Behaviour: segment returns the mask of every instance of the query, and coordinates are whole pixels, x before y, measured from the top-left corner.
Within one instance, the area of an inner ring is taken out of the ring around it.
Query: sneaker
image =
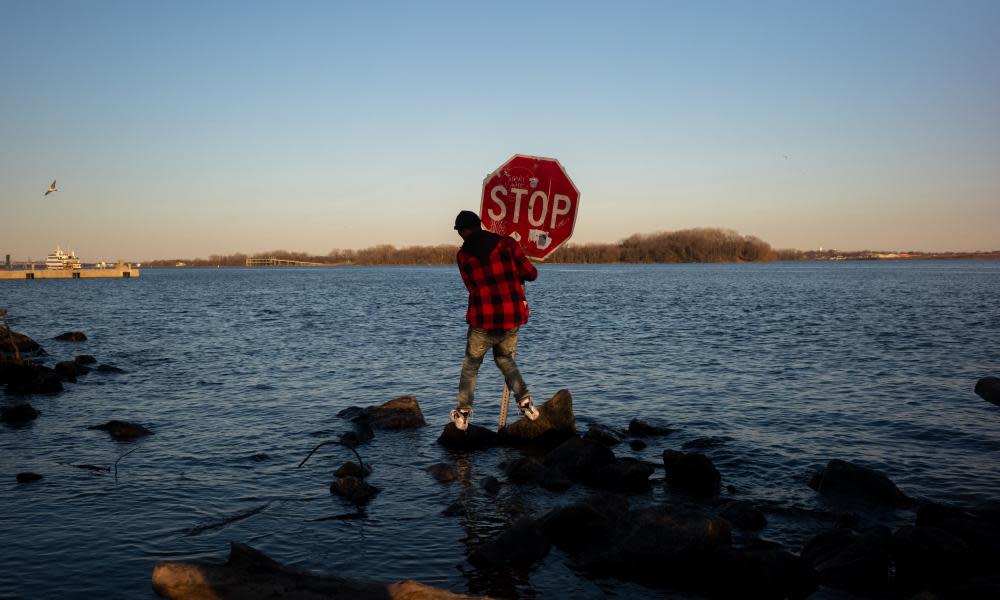
[[[451,422],[455,424],[456,428],[461,431],[466,431],[468,426],[469,421],[471,414],[471,409],[467,408],[456,408],[451,411],[450,416]]]
[[[533,421],[539,418],[540,414],[534,404],[530,395],[528,395],[518,401],[518,408],[522,414],[524,414],[529,420]]]

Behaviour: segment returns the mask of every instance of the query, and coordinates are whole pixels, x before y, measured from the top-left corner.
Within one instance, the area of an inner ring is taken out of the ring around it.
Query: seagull
[[[46,196],[50,194],[51,193],[59,191],[56,186],[56,180],[53,180],[52,184],[50,185],[48,189],[43,195]]]

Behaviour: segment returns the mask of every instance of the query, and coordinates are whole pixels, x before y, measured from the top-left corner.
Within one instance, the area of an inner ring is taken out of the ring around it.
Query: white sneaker
[[[456,408],[451,411],[450,416],[451,422],[455,424],[456,428],[461,431],[466,431],[471,415],[471,409],[467,408]]]
[[[539,418],[540,414],[534,404],[530,395],[528,395],[518,401],[518,408],[529,420],[533,421]]]

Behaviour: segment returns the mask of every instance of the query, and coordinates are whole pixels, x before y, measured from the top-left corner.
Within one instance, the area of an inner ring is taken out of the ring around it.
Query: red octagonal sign
[[[543,260],[572,236],[579,203],[579,192],[557,159],[520,155],[515,155],[487,177],[484,181],[480,215],[484,228],[498,234],[510,236],[519,242],[528,257]]]

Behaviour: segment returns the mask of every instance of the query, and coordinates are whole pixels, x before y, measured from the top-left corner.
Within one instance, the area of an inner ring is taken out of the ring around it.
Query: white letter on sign
[[[515,196],[515,200],[513,216],[512,223],[519,223],[519,214],[521,202],[523,195],[527,194],[528,190],[519,188],[512,188],[511,190]]]
[[[548,210],[548,197],[546,193],[542,191],[535,191],[530,198],[528,208],[528,220],[531,225],[537,227],[541,225],[545,220]],[[541,215],[537,220],[533,217],[535,204],[537,198],[541,198]]]
[[[553,200],[553,209],[550,227],[550,230],[555,228],[558,215],[559,216],[568,214],[570,210],[570,201],[569,197],[561,194],[555,194]],[[560,202],[564,203],[564,207],[560,208]]]
[[[496,221],[502,220],[506,215],[506,207],[503,201],[498,197],[498,193],[502,193],[506,197],[507,189],[502,185],[498,185],[493,187],[490,194],[491,199],[500,207],[500,211],[497,215],[492,208],[487,211],[488,216],[493,220]]]

